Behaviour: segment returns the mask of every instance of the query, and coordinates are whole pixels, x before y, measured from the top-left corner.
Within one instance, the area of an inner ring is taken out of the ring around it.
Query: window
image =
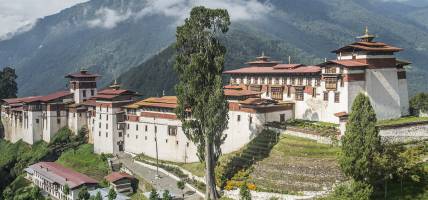
[[[295,85],[296,78],[295,80],[294,76],[292,79],[291,77],[291,85]]]
[[[313,90],[312,93],[312,97],[315,98],[316,98],[316,88],[315,87],[311,89]]]
[[[148,130],[148,125],[145,125],[145,132],[149,131]]]
[[[180,142],[176,141],[176,145],[180,144],[178,143]]]
[[[279,78],[275,78],[274,84],[279,85]]]
[[[335,103],[339,103],[340,101],[340,93],[338,92],[336,92],[334,97]]]
[[[99,118],[101,121],[101,114],[99,114]]]
[[[175,126],[168,126],[168,135],[171,136],[176,136],[177,134],[177,127]]]
[[[277,99],[282,100],[283,96],[283,94],[282,87],[271,87],[271,96],[273,99]]]
[[[336,73],[336,67],[327,67],[325,73],[332,74]]]
[[[296,87],[295,90],[295,96],[296,94],[295,99],[298,101],[303,101],[304,99],[304,94],[303,87]]]
[[[323,95],[323,99],[324,101],[328,101],[329,97],[328,94],[329,96],[328,92],[324,92]]]
[[[127,124],[127,129],[130,129],[130,124]]]
[[[122,137],[123,136],[122,132],[119,132],[119,137]]]
[[[138,131],[138,123],[136,126],[136,130]]]
[[[324,79],[326,80],[325,81],[326,85],[325,86],[327,90],[336,90],[337,88],[337,79],[334,77],[328,77]]]
[[[109,116],[110,115],[106,114],[106,120],[108,120]]]
[[[108,130],[108,124],[107,122],[105,128],[106,126],[106,130]]]
[[[315,79],[315,84],[316,86],[320,86],[320,79],[318,78]]]
[[[129,138],[129,134],[127,134],[127,138]]]
[[[237,121],[239,122],[240,121],[240,117],[242,116],[238,115],[237,116]]]
[[[186,144],[187,147],[190,147],[188,146],[190,145],[188,141]]]
[[[73,117],[75,117],[75,113],[73,113]]]
[[[145,136],[145,140],[147,140],[147,136]]]
[[[83,94],[82,95],[84,99],[86,96],[86,90],[83,90]]]
[[[57,119],[57,124],[60,124],[61,123],[61,119]]]
[[[138,135],[136,135],[136,139],[138,139]]]
[[[91,90],[91,96],[94,96],[94,90]]]
[[[231,84],[235,84],[235,79],[231,77],[230,82]]]
[[[285,122],[285,114],[280,114],[280,122]]]
[[[298,85],[303,85],[303,77],[299,77],[298,80]]]
[[[249,119],[249,123],[252,124],[252,116],[250,116]]]
[[[157,126],[153,127],[155,128],[155,133],[157,133]]]
[[[342,77],[340,80],[340,87],[344,87],[344,79]]]
[[[101,131],[99,131],[99,136],[101,136]]]
[[[166,139],[166,143],[168,143],[168,139]]]
[[[38,124],[39,123],[39,119],[36,119],[36,123]]]
[[[57,110],[57,115],[59,118],[60,114],[60,110]]]
[[[106,138],[108,138],[108,132],[106,132]]]
[[[287,97],[291,97],[291,87],[287,87]]]

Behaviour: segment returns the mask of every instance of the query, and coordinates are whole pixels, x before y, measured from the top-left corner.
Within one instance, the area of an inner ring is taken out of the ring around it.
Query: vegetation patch
[[[67,167],[79,172],[90,176],[94,178],[99,181],[100,181],[107,175],[109,171],[107,162],[103,156],[98,155],[93,152],[93,144],[83,144],[77,150],[71,149],[65,152],[58,158],[57,162]]]
[[[282,136],[277,144],[273,148],[268,157],[256,163],[253,167],[253,169],[249,175],[249,182],[253,182],[259,191],[263,191],[293,194],[297,194],[301,191],[321,191],[332,187],[338,181],[345,180],[341,172],[337,160],[337,156],[339,148],[324,144],[320,144],[315,141],[292,136]]]
[[[377,125],[382,127],[383,126],[390,126],[407,124],[411,123],[415,123],[426,122],[428,123],[428,117],[406,116],[408,117],[403,117],[395,119],[386,120],[378,121]]]
[[[321,136],[335,138],[339,132],[338,125],[333,123],[323,122],[305,120],[297,119],[291,119],[284,122],[271,122],[267,123],[267,125],[273,127],[283,129],[288,129],[286,128],[301,130],[301,131],[316,135],[320,135]]]

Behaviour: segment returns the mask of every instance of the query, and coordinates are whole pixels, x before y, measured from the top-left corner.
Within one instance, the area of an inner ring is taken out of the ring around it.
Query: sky
[[[15,32],[22,27],[25,27],[22,29],[29,29],[34,22],[39,18],[50,15],[54,14],[64,9],[72,6],[78,3],[84,2],[88,0],[0,0],[0,38],[4,38],[9,33]]]

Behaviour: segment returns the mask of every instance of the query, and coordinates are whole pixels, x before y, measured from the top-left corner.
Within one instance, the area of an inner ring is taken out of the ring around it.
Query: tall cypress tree
[[[379,130],[376,126],[377,121],[375,112],[368,97],[363,94],[359,94],[355,99],[346,126],[345,134],[342,139],[342,152],[339,161],[343,172],[358,181],[363,181],[369,183],[373,183],[379,176],[378,170],[375,159],[382,151],[382,146],[379,134]]]
[[[193,8],[184,25],[177,27],[176,40],[177,38],[176,48],[177,54],[175,68],[178,74],[179,82],[176,86],[176,91],[178,99],[178,106],[175,112],[182,123],[183,131],[186,135],[198,148],[198,156],[200,160],[205,162],[206,177],[206,199],[218,199],[218,194],[216,190],[214,171],[217,161],[221,153],[220,145],[224,142],[225,136],[222,132],[227,128],[228,114],[228,105],[223,92],[222,73],[224,69],[224,59],[226,51],[225,47],[221,44],[217,38],[219,34],[226,33],[230,24],[229,13],[223,9],[209,9],[201,6]],[[188,116],[191,111],[191,117]]]

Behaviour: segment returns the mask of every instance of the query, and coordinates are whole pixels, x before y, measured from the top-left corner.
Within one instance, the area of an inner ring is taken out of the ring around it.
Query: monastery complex
[[[361,92],[369,97],[379,120],[390,119],[408,115],[408,93],[405,66],[411,63],[396,59],[394,54],[402,49],[380,42],[374,41],[375,36],[367,32],[358,41],[333,51],[338,58],[313,66],[308,66],[301,64],[285,64],[275,61],[264,55],[257,57],[255,61],[248,62],[246,67],[223,72],[230,78],[230,83],[224,87],[224,93],[229,103],[229,117],[228,128],[224,133],[227,137],[222,147],[222,152],[227,153],[238,150],[254,138],[264,127],[267,122],[278,121],[282,122],[292,118],[341,124],[342,134],[347,116],[350,111],[354,98]],[[69,89],[44,96],[35,96],[2,100],[1,117],[5,130],[5,138],[13,143],[19,140],[32,144],[41,140],[49,142],[60,128],[67,127],[76,133],[84,126],[89,130],[89,142],[94,144],[94,152],[99,153],[108,153],[115,154],[121,152],[137,154],[143,153],[154,158],[158,153],[159,159],[178,162],[198,162],[196,154],[197,149],[193,143],[187,139],[182,130],[181,125],[174,112],[177,105],[177,98],[173,96],[154,97],[143,99],[134,91],[123,89],[116,83],[105,89],[97,90],[97,80],[100,76],[84,70],[69,74],[65,78],[69,79]]]

